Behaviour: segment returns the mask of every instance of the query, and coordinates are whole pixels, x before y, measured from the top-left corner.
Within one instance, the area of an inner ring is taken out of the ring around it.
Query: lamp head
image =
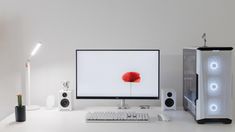
[[[32,51],[30,57],[34,56],[42,45],[41,43],[37,43],[35,47]]]

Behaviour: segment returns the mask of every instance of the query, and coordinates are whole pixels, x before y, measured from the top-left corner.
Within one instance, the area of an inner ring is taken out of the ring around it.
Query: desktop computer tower
[[[222,122],[229,125],[232,121],[232,86],[232,53],[233,47],[199,47],[197,48],[187,48],[183,49],[183,106],[185,110],[190,112],[198,123],[201,124],[208,122]]]

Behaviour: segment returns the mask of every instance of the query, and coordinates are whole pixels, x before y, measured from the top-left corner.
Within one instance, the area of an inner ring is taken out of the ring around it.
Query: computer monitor
[[[76,52],[76,98],[79,99],[159,99],[159,89],[160,83],[159,79],[160,59],[160,50],[156,49],[139,49],[135,50],[131,49],[113,50],[109,49],[77,49]]]

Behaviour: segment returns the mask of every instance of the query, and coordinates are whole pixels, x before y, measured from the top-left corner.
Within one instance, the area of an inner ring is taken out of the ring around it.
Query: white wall
[[[20,34],[21,28],[20,21],[17,15],[13,13],[9,12],[4,12],[7,11],[2,8],[2,3],[0,2],[0,120],[2,119],[14,111],[14,107],[16,103],[16,95],[22,87],[22,77],[23,75],[21,71],[24,64],[22,60],[23,46],[21,42],[21,32]]]
[[[70,80],[73,89],[75,89],[75,49],[82,48],[159,48],[161,51],[161,88],[173,88],[177,90],[177,105],[182,107],[182,47],[201,46],[203,42],[200,37],[205,31],[208,35],[208,46],[235,46],[235,18],[234,14],[235,10],[235,1],[231,0],[149,0],[20,0],[0,0],[0,10],[4,7],[5,13],[12,12],[18,14],[21,20],[22,28],[21,33],[24,44],[24,54],[29,53],[34,43],[40,41],[45,45],[32,60],[32,102],[36,104],[45,105],[46,97],[51,94],[56,95],[61,86],[61,81]],[[81,101],[75,100],[76,107],[97,104],[104,105],[113,105],[119,103],[116,101]],[[145,101],[140,103],[159,104],[154,101]],[[137,105],[139,101],[130,101]]]

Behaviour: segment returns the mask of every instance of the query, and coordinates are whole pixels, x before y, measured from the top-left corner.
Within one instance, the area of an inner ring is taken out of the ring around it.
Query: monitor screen
[[[159,49],[143,50],[91,50],[77,49],[76,52],[76,98],[79,99],[159,99],[159,72],[160,53]]]

